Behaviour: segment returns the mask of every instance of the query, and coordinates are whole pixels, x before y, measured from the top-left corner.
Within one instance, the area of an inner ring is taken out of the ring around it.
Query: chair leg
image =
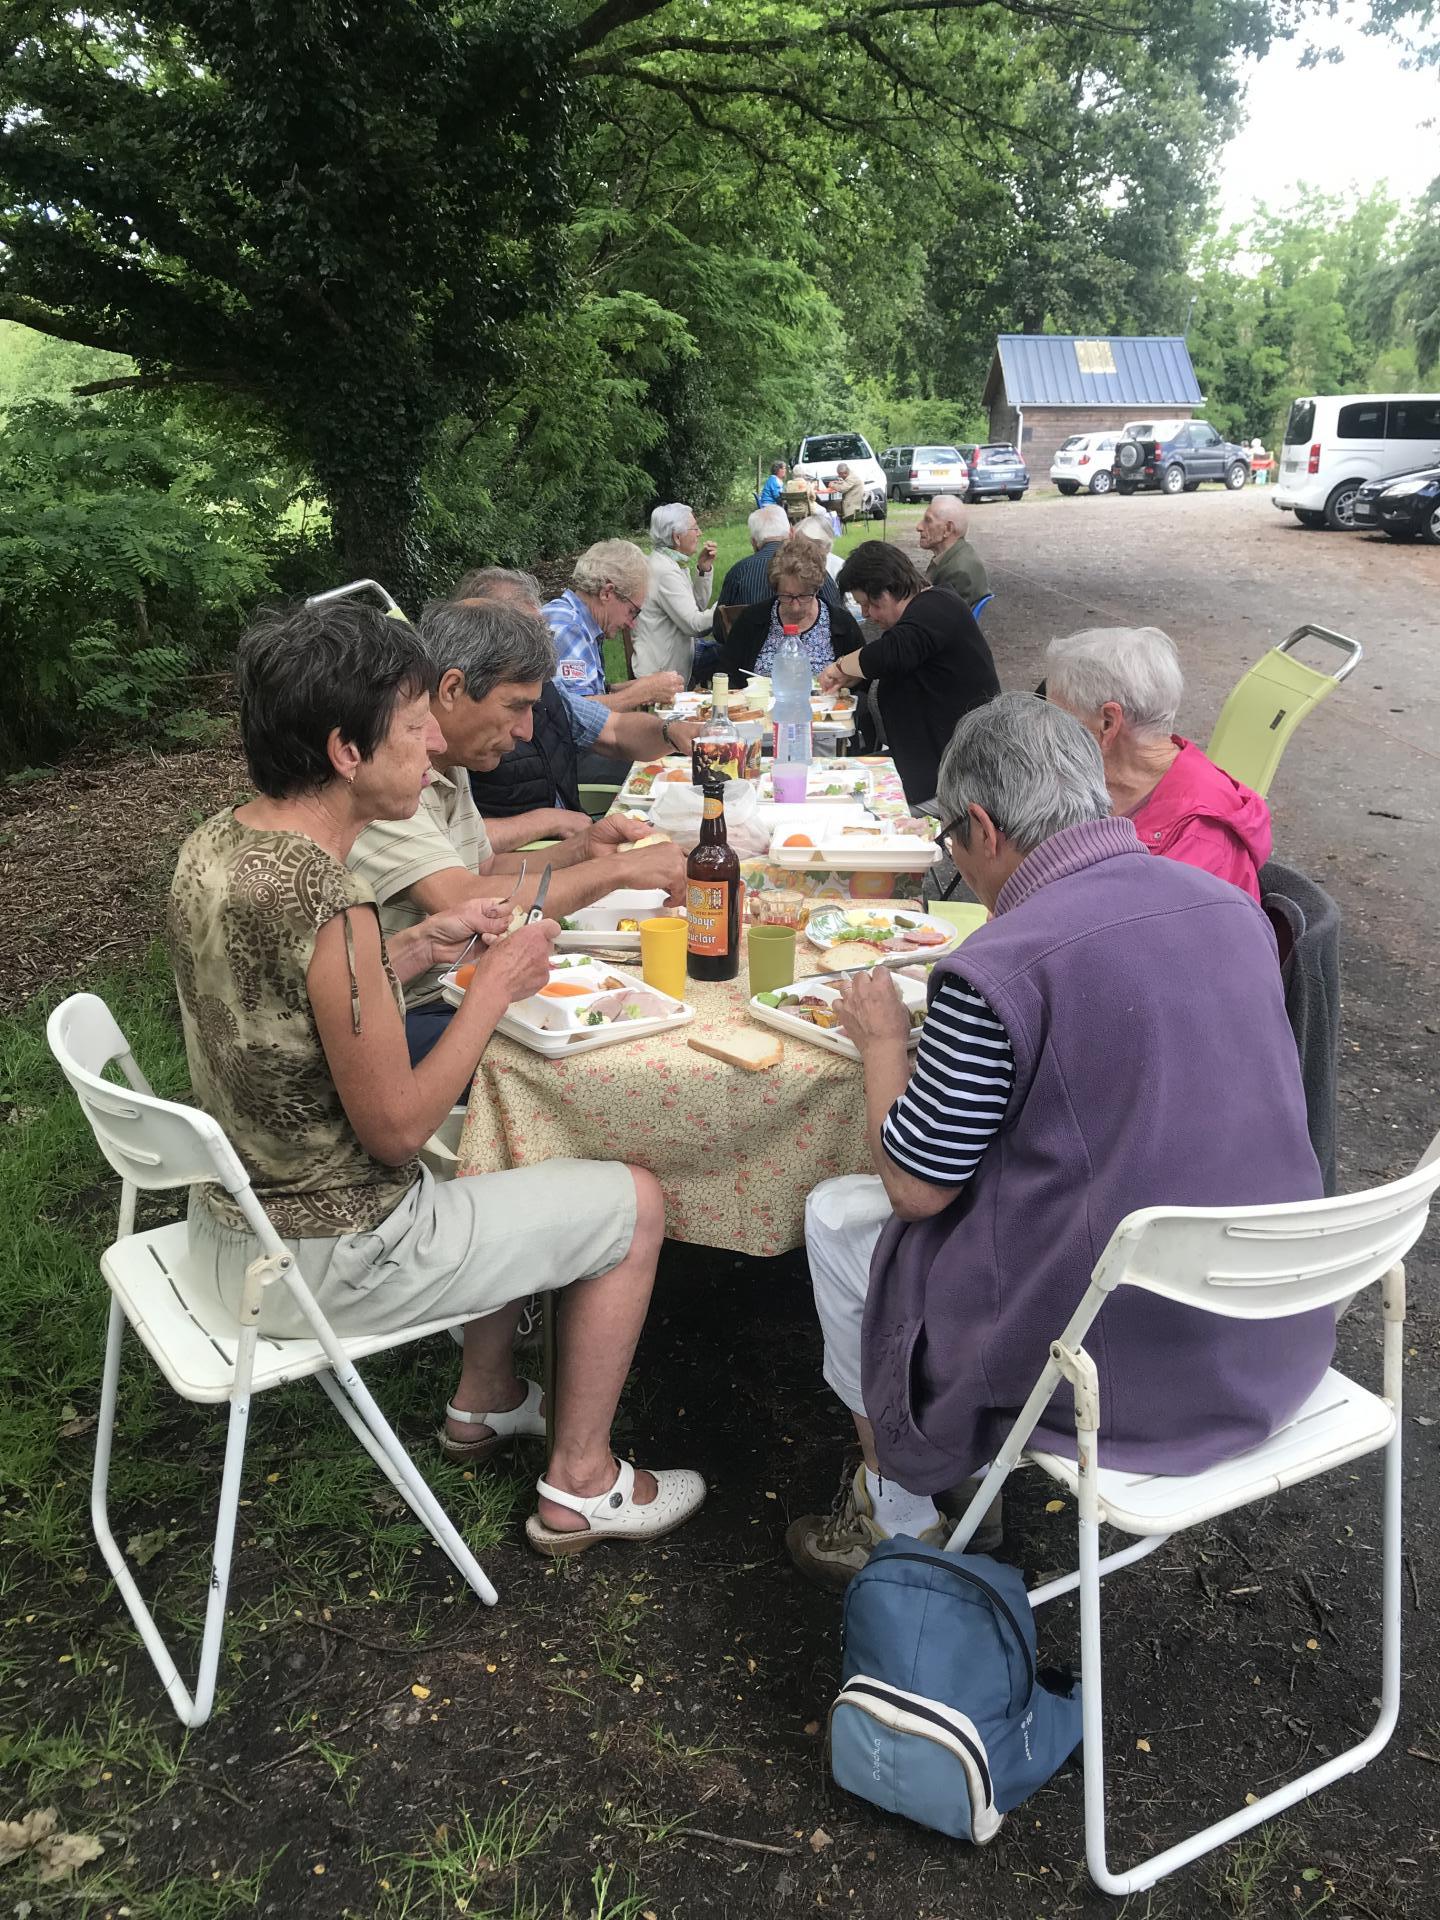
[[[116,1540],[108,1518],[108,1481],[118,1397],[118,1375],[126,1320],[119,1303],[112,1295],[97,1433],[91,1500],[92,1524],[101,1553],[127,1606],[176,1713],[186,1727],[202,1726],[211,1715],[222,1639],[249,1416],[249,1398],[231,1400],[211,1574],[195,1693],[189,1692]]]
[[[397,1489],[474,1593],[487,1605],[497,1604],[497,1592],[366,1388],[351,1363],[343,1375],[330,1370],[317,1375],[318,1382],[357,1439]]]
[[[1096,1885],[1111,1895],[1125,1896],[1145,1890],[1162,1878],[1368,1764],[1387,1744],[1397,1724],[1400,1696],[1402,1577],[1401,1487],[1401,1430],[1399,1422],[1386,1449],[1384,1463],[1382,1588],[1382,1691],[1380,1711],[1369,1734],[1344,1752],[1123,1873],[1111,1873],[1106,1859],[1103,1723],[1101,1692],[1101,1563],[1098,1551],[1098,1524],[1081,1516],[1079,1538],[1083,1747],[1087,1865]]]

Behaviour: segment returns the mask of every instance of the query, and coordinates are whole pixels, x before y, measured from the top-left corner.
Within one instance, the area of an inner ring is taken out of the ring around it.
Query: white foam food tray
[[[860,1055],[853,1043],[837,1028],[817,1027],[798,1003],[805,1001],[820,1001],[822,1007],[808,1011],[827,1011],[839,996],[843,982],[839,976],[818,976],[797,981],[793,986],[778,990],[779,1005],[766,1005],[761,996],[752,997],[747,1008],[754,1021],[858,1063]],[[908,1043],[911,1049],[918,1047],[920,1026],[927,1004],[927,989],[922,982],[906,977],[895,977],[895,985],[913,1021]]]
[[[935,960],[960,944],[963,935],[951,922],[925,912],[922,906],[886,906],[827,902],[816,905],[808,914],[804,927],[805,942],[823,953],[834,947],[855,946],[857,967],[894,967]]]
[[[682,909],[666,907],[667,895],[663,890],[625,890],[621,889],[564,917],[554,946],[561,952],[582,952],[595,945],[602,946],[605,952],[639,955],[641,946],[639,928],[620,930],[621,921],[638,921],[668,912],[679,914]]]
[[[616,805],[646,810],[653,804],[657,785],[672,782],[689,787],[692,783],[692,763],[688,756],[668,756],[663,759],[637,762],[633,765],[617,797]]]
[[[807,773],[805,806],[864,805],[873,797],[874,781],[871,769],[851,759],[831,758],[812,760]],[[774,802],[772,773],[767,769],[759,778],[758,793],[762,802]]]
[[[862,823],[838,824],[827,833],[823,819],[817,833],[791,825],[778,825],[772,838],[769,859],[774,865],[793,870],[839,871],[924,872],[939,860],[938,844],[921,834],[899,832],[897,822],[875,819]],[[815,841],[814,847],[789,847],[783,843],[800,831]]]
[[[545,990],[511,1006],[496,1027],[500,1033],[546,1058],[560,1058],[678,1028],[694,1020],[692,1006],[647,986],[638,975],[620,970],[595,955],[579,953],[552,956],[549,985],[583,988],[581,993],[553,994]],[[441,981],[445,999],[458,1006],[464,996],[448,972]],[[631,1019],[623,1015],[627,998],[657,1009]]]

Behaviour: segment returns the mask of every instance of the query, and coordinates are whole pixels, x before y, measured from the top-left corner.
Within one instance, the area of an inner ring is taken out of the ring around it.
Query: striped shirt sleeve
[[[1014,1059],[1007,1033],[984,999],[961,978],[948,975],[935,993],[921,1035],[915,1066],[908,1085],[892,1107],[882,1128],[882,1145],[889,1158],[904,1171],[939,1186],[957,1187],[968,1181],[1003,1120],[1014,1079]]]

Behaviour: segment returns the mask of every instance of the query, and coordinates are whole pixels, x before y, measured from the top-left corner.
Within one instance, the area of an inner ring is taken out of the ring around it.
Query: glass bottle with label
[[[737,779],[742,777],[743,752],[738,728],[722,713],[705,722],[692,743],[692,784],[703,787],[707,768],[713,770],[722,779]]]
[[[703,813],[700,837],[687,862],[687,972],[693,979],[711,981],[734,979],[739,974],[742,888],[737,853],[729,846],[725,826],[722,782],[708,767],[703,784]]]

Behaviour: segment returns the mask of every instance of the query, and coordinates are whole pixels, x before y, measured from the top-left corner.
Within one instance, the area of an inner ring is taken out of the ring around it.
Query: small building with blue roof
[[[1044,484],[1055,451],[1073,434],[1118,430],[1129,422],[1160,418],[1189,418],[1205,404],[1182,336],[1128,337],[1045,334],[1006,334],[999,336],[984,392],[991,441],[1014,443],[1025,458],[1034,481]]]

